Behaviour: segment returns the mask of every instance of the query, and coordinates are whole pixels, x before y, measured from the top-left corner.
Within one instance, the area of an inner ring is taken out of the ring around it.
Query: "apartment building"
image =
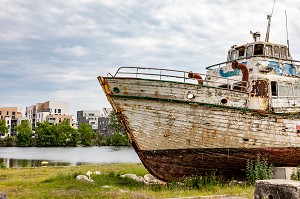
[[[4,120],[8,128],[8,132],[5,134],[4,132],[0,132],[0,136],[3,137],[5,137],[11,135],[16,135],[16,131],[15,128],[18,124],[18,119],[21,118],[22,118],[22,114],[20,110],[20,108],[16,107],[0,107],[0,119]]]
[[[36,128],[37,123],[47,121],[51,124],[57,124],[66,119],[69,121],[70,125],[72,125],[72,115],[68,115],[68,104],[67,102],[57,101],[46,101],[48,102],[41,103],[37,103],[37,104],[26,107],[26,111],[25,113],[32,127],[32,130]]]
[[[81,111],[77,111],[77,121],[79,126],[83,123],[88,123],[92,129],[95,133],[98,132],[98,119],[100,116],[100,111],[98,110],[83,110]]]
[[[112,126],[109,123],[109,116],[111,112],[112,110],[113,112],[112,108],[103,108],[100,113],[100,118],[99,116],[98,122],[99,132],[105,136],[109,136],[113,134],[114,133],[113,130]]]
[[[100,117],[98,121],[99,131],[101,134],[107,137],[113,134],[114,132],[114,131],[112,127],[109,123],[109,118],[107,117]]]

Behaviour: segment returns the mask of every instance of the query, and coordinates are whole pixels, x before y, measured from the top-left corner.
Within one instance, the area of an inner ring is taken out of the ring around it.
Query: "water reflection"
[[[0,165],[2,165],[6,167],[7,168],[27,167],[41,167],[41,162],[46,160],[33,160],[19,159],[15,159],[3,158],[1,159],[0,160]],[[48,166],[75,166],[85,164],[83,163],[73,163],[63,162],[47,161],[49,162]]]
[[[96,163],[139,163],[140,161],[137,155],[132,147],[68,147],[70,148],[56,147],[51,148],[43,147],[30,147],[26,148],[16,147],[2,147],[0,150],[0,165],[2,165],[9,168],[14,167],[40,167],[42,161],[47,161],[49,166],[73,166],[85,164]]]

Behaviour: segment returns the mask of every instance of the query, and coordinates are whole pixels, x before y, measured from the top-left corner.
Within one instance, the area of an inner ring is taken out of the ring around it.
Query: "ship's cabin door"
[[[249,108],[251,109],[262,110],[266,111],[269,110],[269,81],[267,80],[252,80],[251,84],[251,88],[249,100]]]

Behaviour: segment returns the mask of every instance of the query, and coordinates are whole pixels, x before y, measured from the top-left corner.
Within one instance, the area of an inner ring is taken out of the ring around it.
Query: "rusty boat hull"
[[[202,85],[182,82],[135,78],[113,77],[97,77],[119,120],[127,133],[137,154],[150,173],[162,180],[166,181],[207,174],[213,172],[219,173],[229,176],[239,175],[245,172],[246,162],[250,160],[254,160],[259,156],[267,158],[275,166],[297,166],[300,162],[300,134],[296,127],[299,120],[299,115],[278,114],[246,108],[249,93]]]

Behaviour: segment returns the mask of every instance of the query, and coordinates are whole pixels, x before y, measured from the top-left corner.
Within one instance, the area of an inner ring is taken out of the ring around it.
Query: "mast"
[[[288,49],[287,47],[288,52],[289,57],[290,56],[289,43],[288,31],[287,18],[287,13],[285,9],[286,24],[286,29],[287,41],[287,45]]]
[[[275,3],[276,0],[274,0],[272,11],[272,13],[269,15],[267,15],[268,23],[266,35],[265,40],[265,42],[269,42],[270,28],[271,24],[271,20],[273,12]]]

